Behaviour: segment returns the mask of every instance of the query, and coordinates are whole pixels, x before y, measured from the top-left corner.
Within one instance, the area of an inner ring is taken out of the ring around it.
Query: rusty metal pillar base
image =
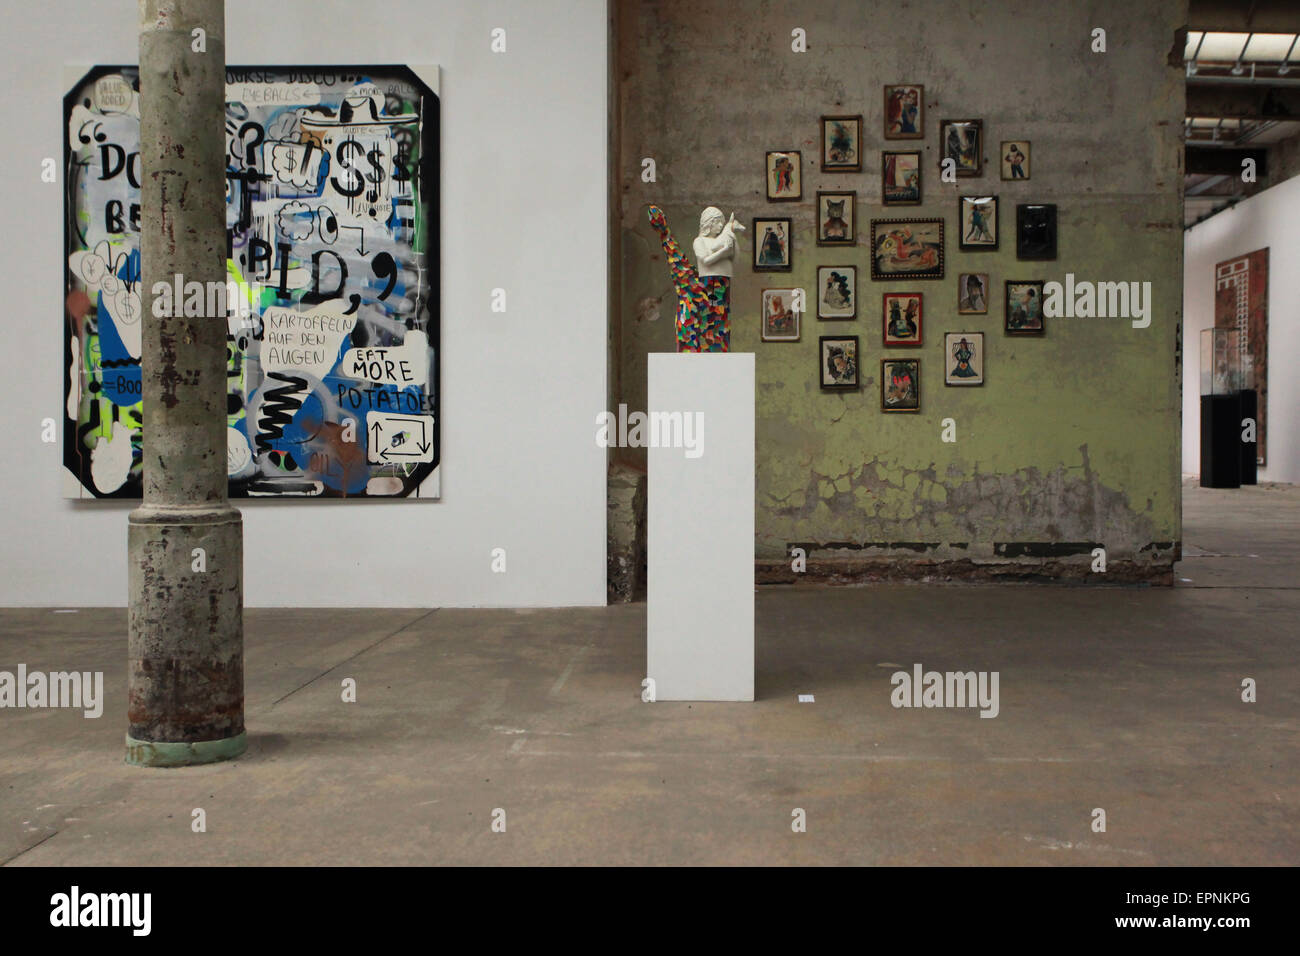
[[[242,606],[242,529],[240,512],[230,506],[163,506],[147,504],[129,514],[130,591],[134,598],[129,611],[129,688],[126,762],[143,766],[176,766],[211,762],[236,757],[245,750]]]

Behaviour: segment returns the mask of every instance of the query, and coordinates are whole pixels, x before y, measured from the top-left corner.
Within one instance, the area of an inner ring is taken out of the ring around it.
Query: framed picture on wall
[[[820,384],[823,389],[859,389],[859,356],[857,336],[820,336],[819,341],[819,366]]]
[[[998,246],[998,201],[996,196],[961,196],[959,200],[959,248],[965,251],[988,249],[996,250]]]
[[[1007,280],[1005,284],[1005,300],[1004,329],[1007,334],[1016,335],[1043,335],[1045,331],[1042,305],[1044,285],[1043,280]]]
[[[905,279],[942,279],[944,274],[944,222],[942,218],[922,219],[884,219],[871,221],[872,280]]]
[[[945,386],[982,386],[984,382],[984,334],[980,332],[950,332],[945,334]]]
[[[899,84],[884,86],[884,138],[889,139],[919,139],[924,137],[924,86],[914,84]]]
[[[817,244],[822,246],[843,245],[856,245],[856,222],[855,215],[856,191],[818,191],[817,196],[818,221],[817,226]]]
[[[1001,145],[1001,179],[1006,180],[1028,180],[1030,176],[1030,141],[1003,141]]]
[[[1057,259],[1057,208],[1055,204],[1017,204],[1017,259],[1044,261]]]
[[[765,160],[767,199],[772,202],[797,201],[802,198],[801,155],[799,151],[767,151]]]
[[[921,151],[882,151],[882,205],[914,205],[921,203]]]
[[[792,267],[791,230],[791,218],[753,218],[754,253],[754,272],[775,272],[790,271]]]
[[[882,295],[882,338],[884,346],[914,346],[922,344],[922,307],[923,295],[919,292],[893,292]]]
[[[818,318],[826,320],[843,320],[856,318],[857,310],[857,267],[850,265],[822,266],[818,268],[817,279],[818,303]]]
[[[889,358],[881,360],[881,411],[892,412],[918,412],[920,405],[920,360],[916,358],[899,359]]]
[[[796,290],[792,288],[762,289],[762,314],[761,337],[763,341],[796,342],[800,337],[800,313],[793,309]]]
[[[858,115],[826,116],[821,117],[821,167],[824,172],[861,172],[862,128],[862,115]]]
[[[982,273],[960,273],[958,284],[958,314],[986,314],[988,310],[989,275]]]
[[[959,177],[976,177],[983,174],[983,120],[973,119],[957,120],[945,119],[940,122],[940,150],[941,168],[944,160],[952,159],[955,165],[955,174]]]

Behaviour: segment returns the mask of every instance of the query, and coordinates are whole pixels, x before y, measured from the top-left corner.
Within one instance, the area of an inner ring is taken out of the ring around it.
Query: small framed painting
[[[856,289],[857,285],[857,267],[852,265],[843,266],[822,266],[818,268],[817,278],[818,286],[818,318],[828,320],[856,319],[857,311]]]
[[[1017,204],[1017,259],[1043,261],[1057,259],[1057,208],[1055,204]]]
[[[1030,141],[1003,141],[1001,145],[1001,179],[1006,180],[1028,180],[1030,176]]]
[[[984,382],[984,334],[980,332],[950,332],[945,334],[945,386],[982,386]]]
[[[845,116],[822,116],[821,121],[821,166],[823,172],[861,172],[862,115],[847,115]]]
[[[802,197],[801,160],[799,151],[767,151],[765,164],[767,188],[767,199],[772,202],[799,201]]]
[[[859,383],[858,336],[820,336],[819,341],[819,364],[820,384],[823,389],[858,389]]]
[[[940,218],[930,219],[888,219],[871,221],[872,280],[907,279],[942,279],[944,274],[944,221]]]
[[[822,246],[841,245],[856,245],[856,224],[855,215],[856,191],[823,192],[819,190],[817,197],[818,220],[817,227],[817,244]]]
[[[881,411],[892,412],[918,412],[920,407],[920,362],[919,358],[897,359],[881,359]]]
[[[941,168],[944,160],[953,160],[955,174],[959,177],[976,177],[983,174],[983,131],[982,120],[975,119],[961,120],[946,119],[940,122],[940,150]]]
[[[964,273],[959,275],[958,304],[958,314],[986,314],[988,310],[988,302],[989,278],[988,274],[978,273]]]
[[[902,293],[885,293],[882,298],[882,315],[883,345],[888,346],[916,346],[922,344],[922,292],[904,292]]]
[[[914,205],[921,203],[921,153],[917,151],[882,151],[882,205]]]
[[[884,86],[884,138],[889,139],[918,139],[924,137],[924,89],[923,85],[899,84]]]
[[[762,314],[761,337],[763,341],[780,341],[791,342],[798,341],[800,337],[800,314],[793,309],[796,290],[791,288],[762,289]]]
[[[791,233],[791,218],[753,218],[754,251],[754,271],[765,272],[791,271],[792,266]]]
[[[996,250],[998,246],[998,201],[996,196],[959,196],[959,221],[960,225],[959,248],[963,250]]]
[[[1018,335],[1043,335],[1045,330],[1042,305],[1044,282],[1040,280],[1027,281],[1017,280],[1008,280],[1005,284],[1005,306],[1004,329],[1007,334]]]

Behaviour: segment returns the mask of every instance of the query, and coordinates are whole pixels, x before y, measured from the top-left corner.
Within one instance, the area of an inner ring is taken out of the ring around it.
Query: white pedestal
[[[754,700],[754,537],[755,455],[754,437],[755,367],[753,353],[656,353],[648,355],[648,419],[645,437],[648,446],[647,583],[648,599],[647,676],[654,680],[656,700]]]

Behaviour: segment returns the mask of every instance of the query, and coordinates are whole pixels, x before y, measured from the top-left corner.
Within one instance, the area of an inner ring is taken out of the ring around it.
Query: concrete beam
[[[1255,0],[1249,3],[1243,3],[1239,0],[1189,0],[1188,25],[1190,29],[1220,32],[1291,33],[1300,30],[1300,15],[1293,0]]]
[[[1263,177],[1267,172],[1267,150],[1263,148],[1234,148],[1202,147],[1188,145],[1185,150],[1185,175],[1199,174],[1240,176],[1242,169],[1242,160],[1248,158],[1254,159],[1256,164],[1256,177]]]
[[[1199,83],[1193,78],[1189,78],[1186,91],[1186,115],[1196,117],[1222,117],[1246,119],[1287,119],[1300,120],[1300,86],[1275,86],[1262,82],[1258,84],[1235,84]]]

